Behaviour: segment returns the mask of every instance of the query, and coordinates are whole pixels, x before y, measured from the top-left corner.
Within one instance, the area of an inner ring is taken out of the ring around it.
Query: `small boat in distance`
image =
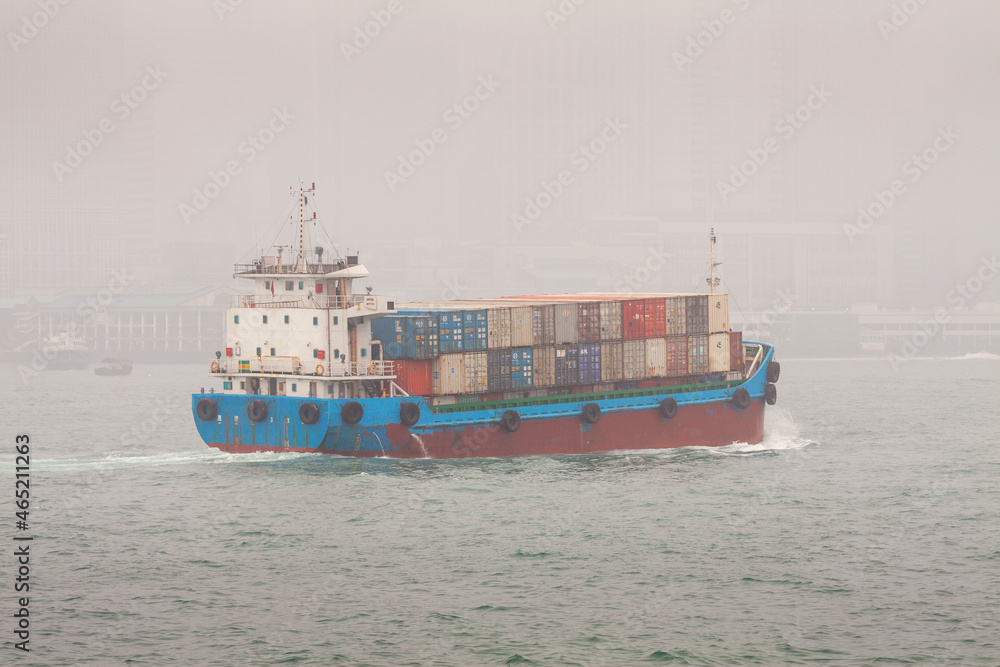
[[[132,362],[129,360],[106,358],[101,361],[105,365],[94,369],[95,375],[108,376],[116,376],[129,375],[132,370]]]

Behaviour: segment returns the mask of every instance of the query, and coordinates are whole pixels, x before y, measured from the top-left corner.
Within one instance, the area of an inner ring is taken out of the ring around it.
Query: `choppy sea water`
[[[769,409],[765,444],[581,456],[442,461],[355,460],[316,455],[229,455],[203,446],[193,426],[188,394],[206,382],[202,366],[138,366],[129,378],[98,378],[90,372],[48,372],[22,385],[11,366],[3,367],[6,424],[0,460],[8,546],[13,531],[13,434],[26,431],[32,438],[31,654],[18,656],[11,648],[13,623],[0,623],[6,664],[236,665],[240,664],[387,665],[560,665],[999,664],[1000,645],[1000,360],[973,358],[910,362],[894,373],[884,361],[784,361],[777,406]],[[12,548],[0,556],[0,608],[14,612]]]

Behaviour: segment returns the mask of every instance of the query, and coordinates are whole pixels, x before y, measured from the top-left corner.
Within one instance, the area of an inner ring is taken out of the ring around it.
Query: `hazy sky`
[[[162,265],[181,253],[223,275],[281,214],[296,178],[318,183],[316,202],[327,227],[341,247],[394,258],[410,247],[433,263],[496,247],[579,246],[586,253],[618,241],[615,222],[583,234],[595,218],[635,217],[676,223],[846,225],[899,181],[898,191],[875,226],[892,226],[897,252],[927,262],[918,272],[932,290],[966,277],[1000,240],[994,212],[994,164],[998,149],[1000,5],[995,2],[815,2],[715,1],[380,2],[144,1],[97,3],[17,0],[0,7],[3,153],[0,157],[0,223],[53,218],[80,222],[117,210],[131,254],[149,255],[149,265]],[[520,231],[512,218],[564,173],[570,176],[546,211]],[[71,168],[69,153],[89,136],[101,140]],[[743,185],[732,171],[756,154],[759,163]],[[518,267],[490,259],[502,285]],[[926,150],[936,161],[921,166],[910,159]],[[419,148],[412,174],[399,164]],[[603,150],[592,158],[579,150],[592,144]]]

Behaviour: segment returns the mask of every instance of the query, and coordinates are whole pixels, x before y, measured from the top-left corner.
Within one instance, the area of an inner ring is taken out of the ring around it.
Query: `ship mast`
[[[305,236],[306,221],[305,214],[305,208],[308,203],[308,199],[307,195],[315,192],[315,183],[307,190],[300,180],[299,195],[299,213],[298,228],[295,248],[297,253],[296,263],[294,269],[294,273],[308,273]]]
[[[717,260],[715,251],[716,237],[713,226],[710,232],[710,251],[709,255],[710,273],[710,277],[705,281],[709,284],[711,294],[715,294],[715,288],[719,285],[720,280],[716,275],[716,267],[721,266],[722,262],[721,260]]]

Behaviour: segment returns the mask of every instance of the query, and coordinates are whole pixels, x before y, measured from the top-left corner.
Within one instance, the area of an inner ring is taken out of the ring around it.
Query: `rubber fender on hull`
[[[772,382],[766,385],[764,394],[765,400],[768,405],[773,405],[776,403],[777,395],[776,386]]]
[[[589,403],[583,406],[581,416],[584,421],[590,424],[596,424],[600,419],[601,415],[600,406],[595,403]]]
[[[678,409],[678,405],[675,399],[671,397],[666,397],[660,402],[659,409],[662,416],[666,419],[671,419],[676,416]]]
[[[734,392],[732,397],[735,407],[739,409],[744,409],[748,407],[750,403],[750,397],[748,392],[745,388],[741,387]]]
[[[403,402],[400,407],[400,423],[408,427],[415,425],[419,421],[420,415],[420,410],[417,404],[410,402]]]
[[[268,410],[267,406],[263,401],[255,400],[248,405],[247,412],[249,419],[256,423],[264,421],[268,415]]]
[[[355,425],[363,418],[364,412],[363,406],[358,401],[349,401],[343,405],[341,412],[341,417],[344,422],[349,425]]]
[[[508,410],[500,417],[500,424],[503,429],[511,433],[516,432],[519,428],[521,419],[518,413],[513,410]]]
[[[213,399],[207,398],[202,398],[197,404],[196,411],[199,418],[206,421],[210,421],[216,418],[218,412],[216,403]]]
[[[299,416],[302,423],[308,425],[315,424],[319,419],[319,409],[317,405],[311,402],[306,402],[301,405],[299,409]]]
[[[778,381],[780,374],[780,363],[772,360],[768,364],[766,374],[766,378],[769,383],[775,383]]]

